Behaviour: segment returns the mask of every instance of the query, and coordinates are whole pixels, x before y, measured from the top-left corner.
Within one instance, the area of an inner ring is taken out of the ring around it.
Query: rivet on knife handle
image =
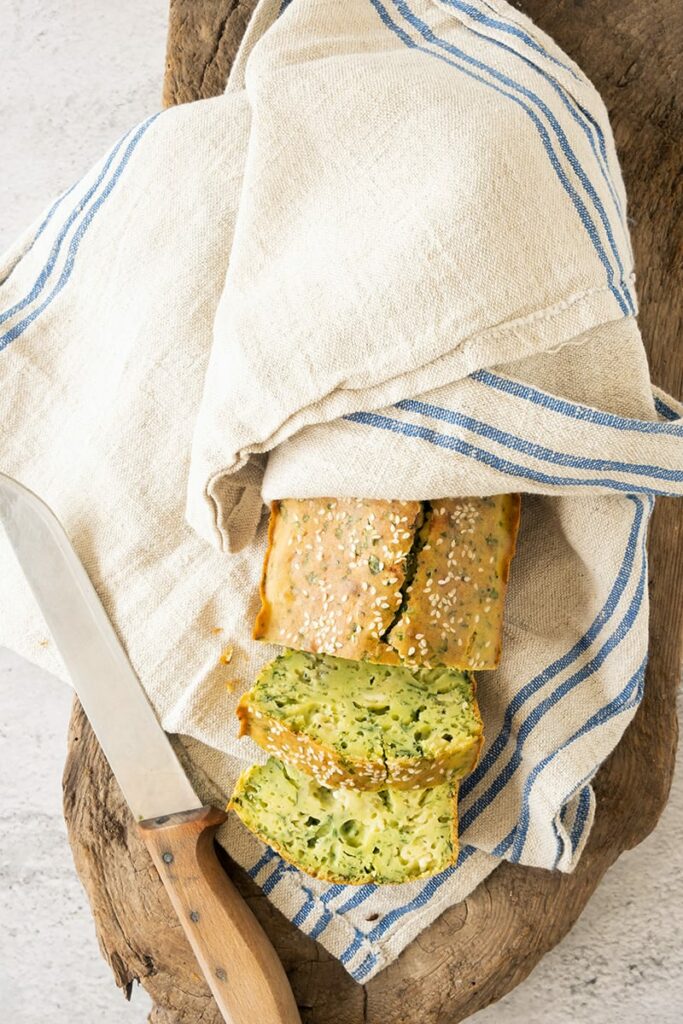
[[[141,834],[218,1006],[228,1024],[300,1024],[300,1017],[284,969],[267,936],[217,860],[214,845],[214,832],[226,819],[225,813],[210,806],[142,821],[139,826]]]

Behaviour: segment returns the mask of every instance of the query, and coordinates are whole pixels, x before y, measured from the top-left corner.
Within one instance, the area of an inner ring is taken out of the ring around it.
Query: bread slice
[[[305,873],[330,882],[350,884],[377,883],[402,883],[433,876],[453,864],[458,855],[457,782],[422,790],[384,790],[373,792],[326,788],[308,775],[271,757],[264,766],[252,766],[239,777],[229,805],[249,830]]]
[[[289,650],[264,667],[253,688],[242,697],[237,709],[242,735],[249,735],[263,748],[328,786],[375,790],[389,786],[404,789],[435,786],[452,777],[461,778],[474,768],[483,742],[483,729],[475,694],[475,683],[471,674],[441,668],[429,670],[379,665]]]
[[[431,504],[418,535],[414,573],[406,591],[406,599],[397,620],[389,632],[387,641],[405,665],[444,665],[475,670],[492,669],[498,665],[501,652],[504,603],[510,564],[514,552],[520,515],[520,496],[507,494],[493,497],[445,499]]]
[[[256,620],[253,637],[300,650],[386,664],[463,669],[495,669],[500,658],[505,591],[519,523],[520,501],[518,494],[479,498],[452,498],[422,503],[357,499],[288,499],[273,503],[261,589],[262,606]]]
[[[289,647],[357,659],[380,650],[380,638],[390,626],[402,604],[406,562],[422,512],[421,503],[328,498],[322,499],[286,499],[272,504],[268,544],[261,586],[262,606],[255,623],[254,638]]]

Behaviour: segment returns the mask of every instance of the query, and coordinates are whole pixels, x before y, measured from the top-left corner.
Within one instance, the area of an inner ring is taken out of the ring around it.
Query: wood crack
[[[205,85],[207,74],[212,67],[217,56],[222,43],[226,28],[231,19],[235,9],[239,4],[239,0],[236,4],[230,8],[220,22],[216,36],[216,40],[212,51],[209,55],[203,69],[199,85],[199,96],[204,96]]]

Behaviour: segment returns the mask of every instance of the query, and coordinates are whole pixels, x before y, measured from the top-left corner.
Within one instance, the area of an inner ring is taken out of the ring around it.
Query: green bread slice
[[[347,789],[332,790],[321,785],[313,778],[272,757],[263,766],[253,765],[240,776],[229,805],[248,829],[295,866],[310,875],[331,882],[350,884],[407,882],[434,876],[453,864],[458,855],[457,783],[450,782],[424,790],[398,790],[362,791]]]
[[[483,742],[483,729],[475,694],[475,682],[471,673],[443,668],[419,669],[374,664],[289,650],[264,667],[251,691],[245,694],[236,710],[241,722],[241,735],[249,735],[267,751],[332,788],[380,789],[388,786],[403,789],[432,787],[469,773],[475,765]]]

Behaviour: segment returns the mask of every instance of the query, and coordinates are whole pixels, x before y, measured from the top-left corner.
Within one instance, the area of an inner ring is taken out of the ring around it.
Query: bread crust
[[[266,555],[260,585],[261,607],[254,624],[254,638],[309,652],[392,665],[465,669],[494,669],[501,656],[503,612],[511,561],[515,551],[521,504],[519,494],[479,498],[450,498],[426,503],[381,501],[368,499],[287,499],[272,503]],[[412,578],[405,573],[412,563]]]
[[[249,736],[265,751],[316,779],[323,785],[331,789],[344,788],[375,791],[387,788],[404,789],[422,789],[442,784],[450,779],[462,779],[473,770],[479,759],[484,740],[483,729],[472,742],[466,742],[443,758],[397,758],[378,761],[340,756],[336,751],[323,745],[302,733],[294,732],[281,722],[252,706],[247,692],[235,710],[240,721],[240,737]],[[477,719],[481,725],[479,709],[476,704]]]
[[[403,609],[386,639],[403,664],[410,667],[444,665],[452,669],[491,670],[498,666],[502,648],[503,614],[511,561],[514,554],[520,517],[521,497],[516,494],[479,498],[451,498],[433,502],[421,532],[415,571]]]
[[[422,512],[421,502],[390,502],[372,499],[322,498],[318,499],[286,499],[272,503],[266,552],[260,586],[261,607],[254,622],[254,638],[296,649],[357,660],[381,653],[381,637],[390,627],[402,604],[405,566]]]
[[[242,775],[226,808],[228,812],[233,811],[240,819],[245,827],[289,863],[310,876],[326,882],[351,885],[362,885],[372,883],[387,885],[403,884],[407,881],[417,881],[431,877],[456,863],[459,851],[458,793],[457,784],[451,800],[452,815],[450,832],[451,838],[451,856],[439,867],[438,872],[427,870],[404,879],[388,879],[369,875],[349,876],[336,874],[332,871],[321,870],[315,866],[296,859],[286,847],[274,837],[261,830],[254,819],[247,822],[235,800],[241,783],[245,776]],[[252,766],[245,775],[252,771],[257,770],[259,766]]]

